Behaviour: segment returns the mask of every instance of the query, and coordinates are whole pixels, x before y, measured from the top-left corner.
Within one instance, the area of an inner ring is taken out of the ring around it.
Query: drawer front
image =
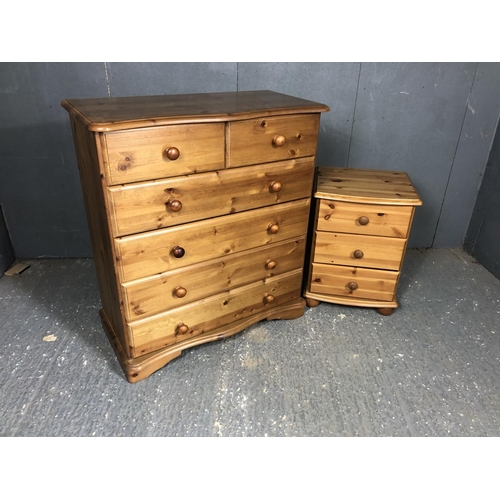
[[[397,238],[387,238],[374,236],[356,235],[341,233],[337,233],[318,231],[316,237],[313,260],[317,263],[334,264],[392,270],[399,270],[401,263],[406,242],[406,240]]]
[[[123,284],[124,308],[127,321],[131,321],[150,316],[172,308],[178,307],[194,301],[260,280],[265,279],[303,267],[305,251],[305,238],[294,240],[236,254],[204,264],[197,264],[171,272],[163,273],[157,276]]]
[[[309,214],[309,198],[278,205],[220,217],[212,219],[126,237],[115,239],[115,247],[118,260],[117,267],[121,282],[125,282],[225,256],[242,251],[293,238],[298,238],[306,234]]]
[[[362,204],[325,200],[320,201],[317,225],[318,231],[325,231],[371,235],[375,235],[402,238],[407,238],[413,209],[413,207],[407,206],[395,206]]]
[[[224,170],[150,182],[108,188],[111,211],[112,226],[116,237],[184,223],[290,201],[310,196],[314,175],[314,162],[310,157],[297,160],[280,162],[239,169]]]
[[[104,139],[106,146],[106,170],[109,184],[118,184],[169,177],[198,172],[215,170],[224,168],[224,123],[215,123],[213,124],[200,124],[176,125],[110,133],[105,134]]]
[[[174,309],[151,318],[129,323],[130,338],[133,344],[133,356],[136,357],[182,341],[260,312],[267,308],[271,310],[276,305],[280,305],[297,298],[301,297],[302,270],[298,270],[263,281],[263,280]]]
[[[399,274],[398,272],[343,266],[339,266],[313,263],[312,268],[311,280],[309,289],[313,293],[358,298],[388,301],[392,301],[394,296]]]
[[[310,156],[314,156],[316,152],[320,114],[304,114],[262,118],[228,123],[227,155],[227,167],[233,167]]]

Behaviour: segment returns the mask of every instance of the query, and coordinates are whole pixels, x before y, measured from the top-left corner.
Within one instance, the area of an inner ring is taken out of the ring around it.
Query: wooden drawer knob
[[[369,222],[369,218],[365,216],[361,216],[358,220],[359,224],[363,226],[367,225]]]
[[[273,145],[274,145],[278,147],[282,147],[286,142],[286,140],[285,136],[281,135],[275,135],[272,141]]]
[[[187,291],[184,287],[180,286],[179,286],[174,289],[174,295],[179,298],[182,298],[186,296],[187,292]]]
[[[270,223],[268,227],[268,231],[272,234],[276,234],[278,233],[280,228],[278,223]]]
[[[275,269],[277,265],[276,261],[269,259],[266,263],[266,269],[271,270]]]
[[[167,203],[168,208],[173,212],[179,212],[182,208],[182,203],[178,200],[172,200]]]
[[[183,257],[185,255],[185,251],[182,247],[178,246],[174,246],[172,249],[172,255],[173,253],[174,257],[179,258]]]
[[[173,161],[179,158],[180,154],[179,150],[175,147],[169,147],[165,149],[164,153],[165,155],[168,159]]]
[[[361,259],[364,255],[362,251],[360,250],[355,250],[353,254],[355,259]]]
[[[270,185],[270,191],[275,193],[280,192],[282,188],[282,184],[278,181],[272,181]]]
[[[176,328],[176,333],[182,335],[183,335],[189,332],[189,327],[183,323],[179,323]]]
[[[358,288],[358,284],[355,282],[349,282],[347,286],[349,290],[353,291],[357,289]]]
[[[275,300],[274,296],[270,294],[266,294],[264,297],[264,303],[267,304],[268,304],[274,301]]]

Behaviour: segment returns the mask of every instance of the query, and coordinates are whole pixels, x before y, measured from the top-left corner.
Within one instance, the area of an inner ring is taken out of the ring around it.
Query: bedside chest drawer
[[[409,230],[413,207],[409,206],[404,206],[374,205],[326,200],[320,200],[317,228],[320,231],[325,231],[394,237],[401,238],[406,238]]]
[[[224,168],[224,123],[214,123],[212,124],[198,124],[176,125],[108,133],[104,135],[105,149],[106,171],[109,184],[118,184],[176,176],[189,173],[208,171]]]
[[[317,137],[320,117],[316,114],[305,114],[288,116],[268,117],[229,123],[228,128],[228,144],[227,167],[235,167],[273,161],[283,160],[316,155]]]
[[[290,201],[310,196],[314,171],[314,162],[310,157],[296,160],[286,161],[237,169],[224,170],[155,181],[108,187],[114,236],[122,236],[243,211]]]
[[[357,298],[392,301],[393,299],[399,275],[398,272],[381,270],[312,263],[312,269],[310,289],[311,293],[327,294]]]
[[[396,291],[415,208],[422,203],[405,172],[321,167],[317,170],[315,200],[315,217],[308,277],[304,292],[308,305],[315,307],[322,301],[343,305],[376,308],[382,315],[390,315],[398,305]]]
[[[173,308],[256,281],[263,280],[297,269],[302,269],[305,252],[305,238],[299,239],[271,245],[265,247],[239,253],[205,263],[197,264],[155,276],[123,284],[124,306],[127,321],[132,321],[153,315],[169,309]]]
[[[357,235],[349,234],[318,231],[316,234],[316,239],[314,251],[314,262],[330,264],[337,264],[360,267],[365,267],[392,270],[399,270],[403,253],[406,245],[406,240],[397,238],[386,238],[374,236]]]
[[[292,238],[297,238],[306,234],[307,229],[310,199],[302,199],[272,207],[268,207],[193,223],[116,239],[116,251],[120,264],[118,268],[122,283],[123,282],[145,277],[249,249]]]
[[[129,323],[134,356],[140,356],[156,349],[176,343],[214,329],[222,324],[239,320],[261,311],[300,297],[300,288],[302,280],[302,269],[265,280],[263,280],[177,308],[151,318]]]

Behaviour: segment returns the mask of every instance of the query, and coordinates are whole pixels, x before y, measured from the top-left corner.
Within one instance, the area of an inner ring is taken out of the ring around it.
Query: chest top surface
[[[264,116],[327,112],[330,108],[323,104],[271,91],[253,91],[185,94],[87,99],[74,99],[64,100],[61,104],[68,112],[72,113],[92,131],[103,132],[172,124],[231,121]]]
[[[318,172],[316,189],[314,194],[316,198],[363,203],[372,203],[392,205],[402,205],[421,206],[422,202],[406,172],[362,169],[319,167]]]

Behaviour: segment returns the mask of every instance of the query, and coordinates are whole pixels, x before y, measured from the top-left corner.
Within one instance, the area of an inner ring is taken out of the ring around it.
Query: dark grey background
[[[115,96],[269,89],[328,104],[332,111],[322,115],[317,164],[407,171],[425,204],[417,209],[408,247],[462,247],[497,126],[500,109],[500,63],[448,63],[0,63],[0,198],[15,258],[60,257],[90,257],[91,250],[76,162],[67,113],[59,104],[64,99]],[[0,237],[2,248],[7,247],[6,233],[0,221]]]
[[[464,249],[478,260],[491,272],[500,279],[500,155],[500,129],[498,127],[486,167],[483,180],[464,243]]]

